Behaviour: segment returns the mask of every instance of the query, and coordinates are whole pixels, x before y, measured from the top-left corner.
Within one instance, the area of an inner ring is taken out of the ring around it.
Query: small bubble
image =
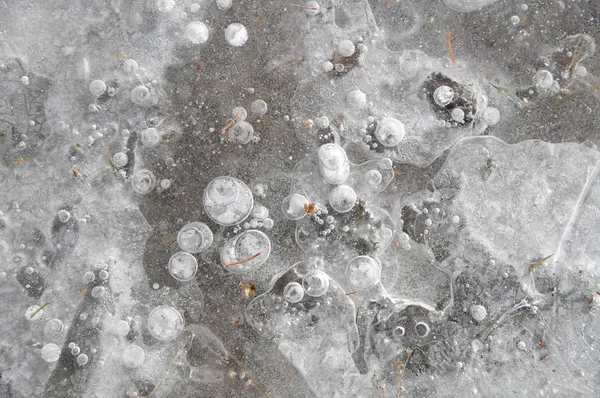
[[[88,356],[85,354],[79,354],[77,358],[77,363],[81,366],[83,366],[87,364],[88,362]]]
[[[69,212],[65,210],[60,210],[58,213],[58,217],[61,222],[64,223],[68,222],[71,216]]]

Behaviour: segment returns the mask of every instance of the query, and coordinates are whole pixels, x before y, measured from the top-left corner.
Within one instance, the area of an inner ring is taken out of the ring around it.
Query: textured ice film
[[[600,34],[600,3],[596,0],[294,0],[79,0],[0,1],[0,331],[0,398],[239,397],[345,398],[456,397],[600,397],[600,116],[600,59],[595,46]]]

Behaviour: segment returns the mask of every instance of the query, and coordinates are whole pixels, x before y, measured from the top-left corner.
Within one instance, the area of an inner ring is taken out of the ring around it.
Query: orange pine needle
[[[244,263],[250,261],[255,258],[262,254],[259,252],[245,259],[229,263],[228,263],[223,266],[227,267]]]
[[[455,66],[457,64],[453,49],[451,38],[451,32],[449,27],[447,25],[446,28],[446,37],[448,48],[449,54],[452,61]]]
[[[279,64],[275,65],[271,70],[272,72],[277,70],[287,65],[289,65],[295,62],[296,62],[296,58],[292,58],[292,59],[285,60]]]
[[[346,295],[352,295],[358,293],[358,292],[357,290],[353,290],[348,292],[347,291]]]
[[[293,4],[293,6],[294,6],[301,9],[310,10],[319,11],[319,9],[315,7],[310,7],[297,4]]]
[[[228,124],[220,130],[220,133],[223,133],[227,131],[235,122],[240,113],[241,112],[237,112]]]

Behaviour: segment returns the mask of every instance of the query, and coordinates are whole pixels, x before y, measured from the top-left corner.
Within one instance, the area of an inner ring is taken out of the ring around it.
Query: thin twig
[[[227,267],[244,263],[250,261],[255,258],[262,254],[259,252],[245,259],[229,263],[228,263],[223,266]]]

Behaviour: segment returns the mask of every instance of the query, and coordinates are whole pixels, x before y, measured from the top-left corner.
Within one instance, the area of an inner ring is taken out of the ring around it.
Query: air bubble
[[[404,139],[405,135],[405,131],[404,126],[399,120],[392,118],[383,118],[378,124],[375,131],[375,135],[382,144],[387,147],[394,147],[398,145]]]
[[[352,109],[359,110],[365,108],[366,104],[366,95],[362,92],[359,90],[354,90],[349,93],[347,97],[347,101],[349,105]]]
[[[415,333],[416,333],[418,337],[423,338],[427,336],[430,332],[430,328],[429,327],[426,323],[422,322],[418,322],[415,326]]]
[[[158,145],[160,141],[161,137],[161,136],[157,129],[155,128],[147,128],[141,132],[141,140],[144,146],[147,147],[153,147]]]
[[[44,361],[48,363],[52,363],[58,361],[59,357],[60,359],[61,350],[59,346],[53,343],[48,343],[50,344],[45,344],[42,348],[41,352],[41,356]]]
[[[235,225],[245,220],[250,214],[252,210],[254,202],[252,194],[248,186],[240,180],[227,176],[216,178],[209,183],[204,192],[204,207],[208,216],[214,221],[219,224],[225,226]]]
[[[168,13],[172,11],[176,4],[176,0],[157,0],[156,5],[157,10],[162,13]]]
[[[354,190],[350,186],[344,185],[339,185],[330,191],[329,196],[329,203],[334,210],[340,213],[345,213],[351,211],[354,206],[357,199],[357,196]]]
[[[123,70],[127,73],[134,73],[137,71],[138,67],[138,65],[136,61],[132,59],[126,59],[124,62],[123,66]]]
[[[151,104],[152,100],[149,89],[146,87],[141,85],[134,88],[131,93],[131,98],[134,103],[139,106],[145,107]]]
[[[346,153],[342,147],[333,143],[330,143],[323,145],[319,148],[318,153],[319,167],[325,183],[332,184],[342,184],[348,177],[350,173],[350,165]]]
[[[126,154],[122,152],[118,152],[113,155],[112,160],[113,158],[113,163],[116,168],[121,168],[127,165],[128,161],[128,158]]]
[[[252,113],[259,116],[262,116],[266,114],[268,109],[268,106],[266,102],[262,100],[258,99],[258,100],[253,101],[250,108]]]
[[[222,264],[227,271],[240,273],[249,271],[263,264],[269,257],[271,250],[271,243],[269,239],[263,232],[256,230],[248,230],[237,235],[233,238],[227,241],[222,247],[220,256]]]
[[[356,288],[361,289],[368,289],[374,287],[380,282],[381,266],[379,262],[373,258],[368,256],[357,256],[348,263],[346,270],[346,276],[350,284]]]
[[[473,318],[477,321],[481,321],[485,319],[487,316],[487,310],[481,305],[474,305],[471,309],[471,314]]]
[[[227,130],[227,134],[229,138],[241,144],[247,144],[252,141],[254,135],[254,131],[253,127],[249,122],[244,121],[237,122],[231,127]]]
[[[192,255],[186,252],[176,252],[170,259],[168,264],[168,268],[170,273],[173,278],[179,281],[184,282],[192,280],[196,274],[198,268],[198,264],[196,258]]]
[[[436,104],[443,107],[451,103],[454,97],[454,92],[452,88],[448,86],[442,85],[437,88],[434,92],[433,97]]]
[[[213,244],[213,234],[209,227],[205,224],[200,222],[193,222],[185,225],[179,232],[177,238],[177,242],[179,246],[183,251],[191,253],[198,253],[206,250]]]
[[[43,313],[43,309],[38,311],[38,309],[41,307],[37,305],[33,305],[28,307],[25,313],[25,317],[30,321],[36,322],[41,320],[44,318]]]
[[[306,8],[304,9],[306,14],[310,16],[314,16],[318,14],[320,9],[320,4],[316,1],[308,1],[305,5]]]
[[[145,353],[143,349],[136,345],[130,345],[123,350],[122,358],[124,365],[128,367],[133,368],[141,366],[144,362],[145,357]]]
[[[488,107],[483,111],[482,115],[482,119],[484,123],[490,126],[496,125],[499,122],[500,118],[500,114],[499,110],[493,107]]]
[[[226,10],[232,7],[232,0],[216,0],[216,4],[219,10]]]
[[[284,296],[286,300],[291,303],[296,303],[301,301],[304,295],[304,291],[303,286],[296,282],[290,282],[285,286],[284,291]]]
[[[404,336],[405,332],[405,328],[401,326],[397,326],[397,327],[393,329],[392,333],[395,338],[398,338]]]
[[[547,89],[551,88],[554,82],[553,76],[552,75],[549,71],[545,70],[540,70],[535,73],[535,74],[533,78],[533,83],[534,81],[535,86],[543,89]]]
[[[232,46],[237,47],[244,45],[248,39],[248,34],[247,30],[245,26],[239,23],[231,23],[225,30],[225,38],[228,44]]]
[[[65,223],[69,221],[71,216],[69,212],[63,209],[58,211],[58,217],[60,221],[60,222]]]
[[[334,69],[334,65],[329,61],[323,61],[325,62],[321,63],[321,68],[323,72],[327,73],[333,70]]]
[[[115,327],[115,331],[117,335],[124,337],[130,332],[130,326],[128,322],[123,320],[121,320],[116,323]]]
[[[208,40],[209,36],[209,29],[204,23],[200,22],[190,22],[186,27],[186,36],[191,43],[196,44],[200,44],[204,43]]]
[[[355,45],[349,40],[342,40],[338,45],[337,54],[343,57],[349,57],[353,55],[355,51]]]
[[[90,83],[89,88],[90,91],[95,97],[99,97],[103,95],[106,90],[107,87],[105,83],[101,80],[95,80]]]
[[[329,276],[325,273],[321,271],[317,270],[307,271],[302,280],[302,285],[306,293],[310,296],[314,297],[318,297],[322,296],[326,293],[329,288],[330,284]]]
[[[83,366],[87,364],[88,362],[88,356],[85,354],[79,354],[76,360],[78,364],[78,365]]]
[[[294,193],[285,198],[282,202],[281,210],[285,217],[291,220],[298,220],[306,216],[307,212],[306,207],[308,204],[308,200],[302,195]]]
[[[58,319],[55,318],[48,321],[45,326],[44,330],[46,334],[54,336],[59,334],[63,331],[64,327],[64,326],[63,322]]]
[[[135,192],[142,194],[147,194],[151,192],[155,187],[156,183],[156,179],[153,173],[146,169],[141,169],[134,174],[132,180],[132,186]]]
[[[184,320],[180,313],[175,308],[168,306],[159,306],[152,311],[149,315],[147,323],[148,328],[153,337],[159,340],[166,341],[175,339],[181,332],[184,326]]]

